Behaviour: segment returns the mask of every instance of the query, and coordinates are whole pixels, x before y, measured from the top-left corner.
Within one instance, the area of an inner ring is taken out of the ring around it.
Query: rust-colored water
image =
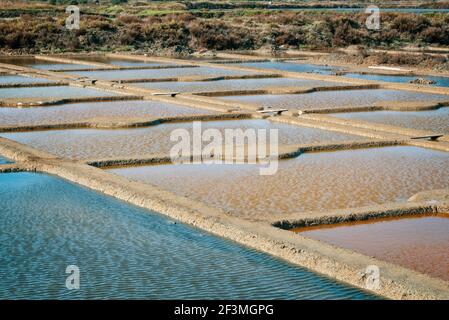
[[[277,218],[287,214],[315,210],[322,210],[371,205],[397,201],[403,202],[416,193],[425,190],[444,188],[449,187],[449,158],[445,152],[414,147],[398,146],[390,147],[304,154],[294,159],[279,161],[279,168],[276,174],[271,176],[260,176],[258,165],[221,165],[217,164],[171,165],[132,167],[110,170],[113,172],[130,178],[157,185],[178,194],[202,201],[236,215],[254,219]]]
[[[185,129],[192,133],[192,123],[188,122],[179,123],[163,124],[144,128],[118,129],[106,130],[94,129],[57,130],[9,133],[0,134],[3,136],[32,146],[60,156],[74,159],[124,157],[161,153],[168,154],[170,150],[176,143],[169,140],[173,129]],[[219,130],[223,136],[226,129],[278,129],[279,139],[279,144],[311,143],[315,142],[351,140],[363,139],[357,136],[335,133],[330,131],[272,122],[267,120],[253,119],[249,120],[207,121],[202,122],[203,131],[210,128]]]
[[[436,277],[449,281],[449,215],[441,215],[439,216],[426,216],[395,218],[368,221],[364,223],[356,223],[327,226],[320,228],[300,228],[291,230],[299,233],[303,236],[329,243],[336,246],[349,249],[412,269]]]

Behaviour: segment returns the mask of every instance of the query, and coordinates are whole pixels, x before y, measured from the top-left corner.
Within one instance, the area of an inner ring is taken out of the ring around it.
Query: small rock
[[[417,78],[408,82],[414,84],[418,84],[429,85],[437,83],[434,80],[421,78]]]

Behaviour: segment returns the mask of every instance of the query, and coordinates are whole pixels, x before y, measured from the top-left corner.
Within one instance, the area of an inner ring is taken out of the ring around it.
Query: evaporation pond
[[[189,197],[219,208],[238,216],[272,221],[286,215],[308,211],[336,209],[381,204],[391,202],[404,202],[416,193],[426,190],[449,188],[449,158],[446,152],[436,151],[422,148],[403,146],[312,153],[305,153],[296,158],[278,161],[278,171],[271,175],[260,175],[259,166],[250,164],[196,164],[148,166],[111,169],[111,172],[133,179],[153,184],[177,194]]]
[[[344,77],[355,78],[369,80],[382,81],[389,82],[408,83],[418,78],[423,78],[428,80],[432,80],[436,83],[432,84],[434,86],[449,87],[449,77],[437,76],[421,76],[399,75],[392,75],[370,74],[352,73],[348,73],[344,75]]]
[[[68,72],[66,73],[93,78],[111,80],[140,79],[165,78],[192,76],[216,76],[239,75],[249,74],[252,72],[245,71],[230,70],[208,67],[188,67],[186,68],[177,68],[155,69],[122,70],[92,71]]]
[[[298,232],[303,236],[326,242],[336,246],[349,249],[412,269],[436,277],[449,281],[449,215],[439,216],[414,216],[370,220],[365,222],[347,223],[318,227],[293,229],[294,232]]]
[[[448,95],[431,94],[408,91],[377,89],[365,90],[321,91],[303,94],[262,95],[252,95],[232,96],[221,98],[221,99],[254,104],[263,107],[269,107],[293,109],[317,109],[356,106],[370,106],[376,102],[387,101],[448,101]]]
[[[359,290],[281,261],[267,255],[245,248],[234,243],[208,234],[180,223],[174,225],[168,219],[150,211],[139,208],[54,177],[35,173],[0,173],[0,250],[0,299],[372,299],[376,297]],[[80,274],[80,290],[70,290],[66,289],[66,268],[70,265],[78,266]]]
[[[235,65],[241,66],[252,67],[267,69],[272,69],[276,70],[292,72],[315,73],[323,74],[328,75],[333,74],[342,68],[321,65],[309,64],[304,63],[284,62],[251,62],[249,63],[240,63]]]
[[[88,88],[77,87],[73,86],[51,86],[49,87],[40,87],[18,88],[0,88],[0,99],[9,99],[32,98],[72,98],[93,97],[114,96],[118,95],[116,93]]]
[[[134,156],[153,154],[157,153],[167,155],[178,142],[178,137],[173,142],[169,139],[175,129],[186,129],[190,134],[193,130],[193,124],[189,122],[163,124],[142,128],[120,129],[78,129],[23,132],[1,133],[0,136],[20,142],[62,157],[74,159],[128,158]],[[216,129],[220,131],[224,140],[226,129],[278,129],[278,145],[293,144],[299,144],[334,141],[344,141],[365,139],[357,136],[323,130],[273,122],[260,119],[244,120],[206,121],[201,122],[201,130]],[[269,134],[267,130],[265,136],[269,144]],[[204,145],[210,143],[205,141]]]
[[[0,85],[11,84],[35,83],[42,83],[51,82],[51,80],[49,79],[42,78],[32,77],[17,75],[0,75]]]
[[[421,111],[387,111],[365,112],[342,113],[332,115],[339,118],[359,120],[384,124],[420,130],[425,130],[440,133],[449,133],[449,106],[435,110]]]
[[[5,63],[12,64],[24,67],[28,67],[33,68],[45,70],[60,70],[81,69],[90,69],[95,68],[94,66],[82,64],[70,63],[64,63],[33,58],[34,57],[12,58],[5,57],[5,58],[0,59],[0,62]]]
[[[0,108],[0,125],[33,125],[53,123],[62,123],[82,121],[90,119],[101,119],[122,120],[126,118],[153,117],[162,117],[201,114],[212,114],[214,112],[203,109],[199,109],[155,101],[137,100],[117,100],[119,101],[99,102],[75,103],[52,106],[25,108]]]
[[[154,89],[182,92],[206,92],[232,90],[254,90],[272,87],[311,87],[334,86],[342,85],[342,83],[326,81],[287,78],[262,78],[258,79],[241,79],[227,80],[209,81],[187,82],[148,82],[135,84],[136,86]]]

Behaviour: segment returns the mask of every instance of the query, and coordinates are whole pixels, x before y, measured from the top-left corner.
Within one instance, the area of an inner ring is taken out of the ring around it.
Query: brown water
[[[121,129],[109,130],[91,129],[57,130],[10,133],[4,133],[0,135],[63,157],[74,159],[106,158],[115,157],[126,157],[159,153],[167,154],[176,143],[170,141],[170,133],[176,129],[185,129],[189,132],[193,131],[191,122],[158,125],[144,128]],[[223,133],[225,129],[279,129],[279,144],[310,143],[315,142],[363,139],[357,136],[335,133],[329,131],[271,122],[267,120],[229,120],[227,121],[210,121],[202,122],[202,129],[214,128]]]
[[[395,201],[405,201],[415,193],[425,190],[449,187],[449,156],[444,152],[414,147],[399,146],[390,147],[304,154],[294,159],[280,160],[277,174],[270,176],[260,176],[258,165],[222,165],[218,164],[168,165],[123,168],[110,171],[124,176],[156,185],[181,195],[202,201],[236,215],[255,219],[278,218],[286,214],[314,210],[323,210],[379,204]]]
[[[305,87],[328,86],[343,85],[343,83],[313,80],[286,78],[263,78],[259,79],[247,79],[227,80],[211,81],[189,82],[159,82],[141,83],[135,84],[136,86],[155,89],[184,92],[204,92],[230,90],[249,90],[262,89],[268,87]]]
[[[435,110],[427,111],[406,112],[388,111],[366,112],[344,113],[333,115],[340,118],[367,121],[384,124],[420,130],[426,130],[441,133],[449,133],[449,107],[446,107]]]
[[[53,106],[27,108],[23,109],[13,108],[0,108],[0,125],[31,125],[53,123],[61,123],[81,121],[97,117],[104,119],[109,119],[121,117],[160,117],[199,114],[210,114],[214,112],[203,109],[198,109],[170,104],[161,102],[136,100],[134,101],[122,101],[78,103]]]
[[[430,216],[395,218],[376,220],[372,220],[368,222],[336,225],[319,228],[300,228],[291,230],[299,233],[303,236],[329,243],[336,246],[349,249],[412,269],[436,277],[449,281],[449,215]]]
[[[93,56],[89,57],[80,57],[76,58],[77,60],[93,62],[98,63],[110,64],[114,66],[125,67],[145,67],[150,66],[171,65],[175,65],[172,63],[162,63],[156,62],[149,60],[145,61],[137,60],[133,60],[113,58],[101,56]]]
[[[347,106],[369,106],[376,102],[385,101],[419,101],[442,100],[449,100],[447,95],[430,94],[407,91],[392,90],[376,89],[374,90],[355,90],[333,91],[315,92],[306,94],[262,95],[231,96],[223,98],[224,99],[241,102],[257,104],[263,107],[274,107],[292,109],[317,109]]]
[[[126,70],[100,71],[84,71],[66,72],[69,74],[73,74],[93,78],[111,80],[138,79],[161,78],[191,76],[216,76],[239,75],[251,74],[255,72],[222,69],[210,67],[191,67],[187,68],[179,68],[157,69]]]

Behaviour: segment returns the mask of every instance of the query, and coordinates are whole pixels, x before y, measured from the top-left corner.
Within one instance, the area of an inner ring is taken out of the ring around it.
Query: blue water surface
[[[6,173],[0,176],[0,299],[104,299],[108,298],[127,299],[145,298],[152,299],[371,299],[377,298],[358,289],[340,283],[258,252],[179,223],[175,224],[162,216],[48,175],[33,173]],[[80,271],[80,290],[70,290],[65,287],[67,265],[76,265]]]

